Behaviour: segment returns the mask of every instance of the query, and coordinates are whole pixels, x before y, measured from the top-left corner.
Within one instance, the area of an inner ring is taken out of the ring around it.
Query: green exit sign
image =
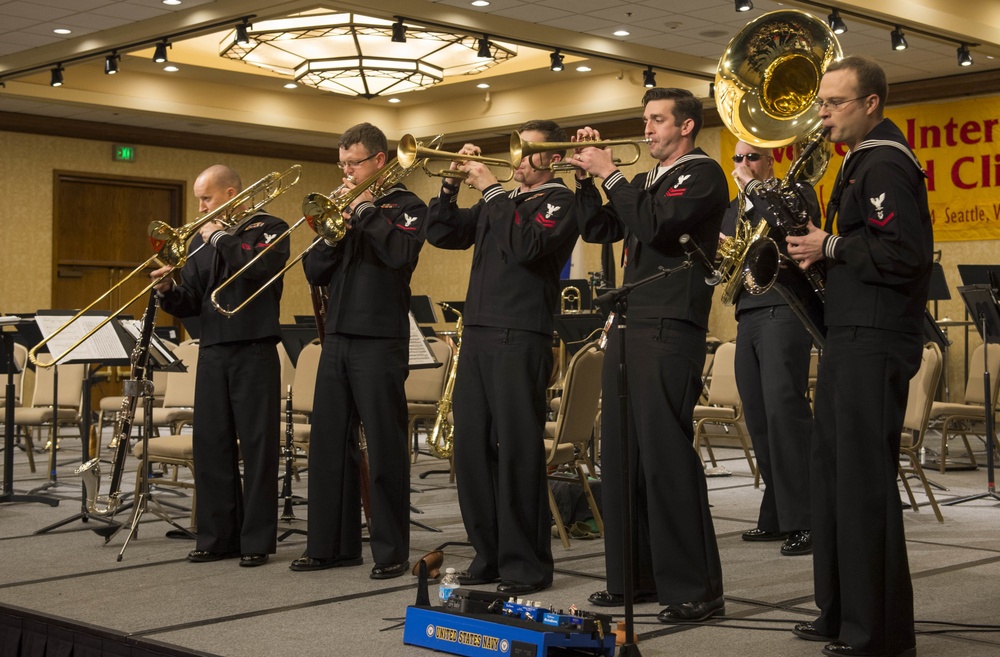
[[[136,147],[129,145],[123,145],[117,144],[113,146],[113,161],[126,162],[131,162],[135,161],[137,155],[137,151]]]

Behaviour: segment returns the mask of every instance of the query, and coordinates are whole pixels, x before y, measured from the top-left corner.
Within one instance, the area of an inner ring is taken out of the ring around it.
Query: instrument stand
[[[292,386],[289,385],[286,392],[286,422],[285,441],[282,449],[285,462],[285,470],[282,480],[282,487],[281,498],[284,502],[283,511],[278,522],[292,523],[298,520],[293,512],[294,496],[292,490],[292,481],[294,473],[294,444],[293,408],[292,397],[293,393]],[[292,535],[308,535],[307,530],[291,527],[278,536],[277,541],[280,542]]]
[[[996,442],[994,419],[996,411],[993,402],[989,364],[989,352],[988,345],[1000,343],[1000,307],[991,285],[976,284],[964,286],[958,288],[971,315],[978,317],[979,322],[977,325],[983,340],[984,371],[983,376],[986,443],[987,471],[987,491],[983,493],[945,502],[944,506],[952,506],[980,499],[990,499],[1000,502],[1000,494],[996,493],[994,453]]]
[[[23,494],[15,493],[13,489],[14,418],[14,411],[15,389],[13,376],[19,370],[13,355],[13,336],[12,332],[2,331],[3,345],[0,366],[0,372],[7,373],[7,381],[5,391],[5,420],[3,482],[3,491],[0,495],[0,504],[16,502],[36,502],[58,507],[60,499],[32,494],[31,492]]]
[[[634,538],[636,529],[632,522],[636,501],[630,462],[629,415],[629,394],[627,374],[626,339],[628,296],[634,289],[693,266],[689,253],[687,262],[669,270],[660,266],[660,272],[631,284],[626,284],[602,295],[595,301],[601,305],[613,305],[617,316],[617,332],[619,343],[619,365],[618,372],[621,462],[621,479],[625,488],[620,511],[622,520],[623,546],[623,557],[622,562],[625,638],[618,653],[619,657],[641,657],[640,649],[634,641],[634,600],[635,586],[633,565],[636,560]]]
[[[29,493],[36,493],[60,486],[57,474],[57,450],[59,433],[58,408],[58,365],[53,366],[53,401],[52,405],[53,415],[53,424],[50,436],[49,447],[48,466],[49,478],[47,482],[29,491]]]

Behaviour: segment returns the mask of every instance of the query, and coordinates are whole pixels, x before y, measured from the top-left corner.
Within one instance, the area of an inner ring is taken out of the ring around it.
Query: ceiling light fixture
[[[892,50],[901,51],[906,49],[908,45],[902,30],[897,24],[891,33],[891,40]]]
[[[181,0],[162,0],[162,4],[168,5],[170,6],[174,6],[182,4]]]
[[[58,87],[62,86],[64,82],[63,73],[64,70],[61,63],[55,67],[51,69],[50,86],[54,87]]]
[[[712,99],[716,98],[715,97],[715,85],[714,81],[709,83],[708,92],[708,97]]]
[[[552,53],[550,55],[550,70],[554,72],[560,72],[564,70],[563,61],[564,57],[560,53],[559,49],[557,49]]]
[[[957,50],[958,65],[964,67],[971,66],[974,62],[968,47],[965,43],[962,43]]]
[[[252,45],[244,46],[234,44],[232,31],[220,41],[220,55],[254,65],[294,79],[298,83],[339,94],[369,98],[429,87],[441,82],[445,77],[480,73],[501,62],[517,56],[516,46],[491,40],[488,35],[474,36],[452,32],[451,28],[431,26],[399,16],[389,20],[344,12],[318,14],[305,14],[253,23],[248,30]],[[392,41],[396,26],[405,23],[406,43]]]
[[[55,28],[54,30],[53,28],[53,33],[60,35],[68,35],[72,33],[73,32],[69,29],[65,28]]]
[[[613,32],[614,37],[615,36],[622,37],[629,36],[630,32],[624,29],[620,29]]]
[[[472,6],[479,7],[485,7],[490,5],[490,2],[486,0],[473,0],[471,3]]]
[[[106,56],[105,65],[105,75],[113,75],[118,73],[119,69],[118,62],[120,58],[116,50]]]
[[[655,73],[650,65],[643,73],[643,86],[647,88],[652,88],[656,86]]]
[[[828,25],[834,33],[838,35],[846,32],[847,28],[838,10],[834,9],[828,16]]]
[[[737,12],[745,12],[753,9],[753,4],[751,0],[735,0],[735,8]]]
[[[397,18],[397,22],[392,25],[392,32],[391,41],[395,43],[406,43],[406,27],[402,19],[403,18]]]
[[[591,67],[583,64],[576,66],[576,71],[581,72],[588,72],[593,71]]]
[[[167,48],[171,46],[165,38],[164,40],[156,44],[152,60],[157,63],[164,63],[168,61],[167,52]]]
[[[235,27],[235,36],[234,40],[236,44],[245,45],[249,45],[250,39],[248,32],[249,27],[249,23],[248,19],[244,19],[243,22]]]

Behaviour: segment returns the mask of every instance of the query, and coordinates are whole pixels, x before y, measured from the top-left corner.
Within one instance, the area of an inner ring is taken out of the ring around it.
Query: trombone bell
[[[411,134],[406,134],[401,137],[397,147],[397,159],[403,167],[408,168],[416,165],[418,159],[423,158],[424,162],[421,166],[427,175],[436,177],[463,179],[468,175],[462,171],[447,169],[433,171],[428,168],[428,161],[435,159],[460,162],[473,161],[482,163],[489,167],[509,170],[509,174],[505,178],[498,177],[498,182],[507,182],[512,179],[516,165],[502,159],[448,152],[421,146]]]

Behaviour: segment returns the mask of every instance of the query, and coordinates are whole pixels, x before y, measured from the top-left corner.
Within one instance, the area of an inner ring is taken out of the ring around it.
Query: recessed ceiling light
[[[72,33],[73,32],[69,29],[65,28],[56,28],[52,30],[56,34],[63,35],[67,35]]]
[[[293,89],[297,88],[297,84],[293,82],[290,82],[283,85],[285,89]]]
[[[397,97],[392,97],[388,99],[388,102],[394,104],[402,102],[400,101],[402,100]]]
[[[169,72],[175,72],[179,71],[179,69],[176,65],[169,64],[163,68],[164,71]]]
[[[622,29],[620,29],[613,32],[613,36],[618,36],[622,37],[631,35],[629,31]]]
[[[584,65],[580,65],[576,67],[576,71],[581,72],[589,72],[592,70],[590,66]]]
[[[482,7],[489,6],[490,2],[486,0],[473,0],[471,3],[472,6],[478,7]]]
[[[181,0],[162,0],[162,3],[166,5],[179,5],[182,3]]]
[[[477,88],[483,89],[486,89],[490,88],[490,84],[483,82],[476,84]]]

